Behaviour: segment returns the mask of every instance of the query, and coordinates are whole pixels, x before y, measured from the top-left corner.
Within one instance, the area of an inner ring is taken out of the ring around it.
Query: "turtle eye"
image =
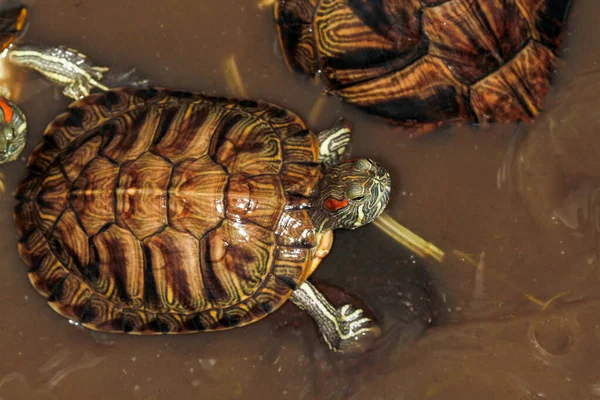
[[[361,184],[353,183],[347,188],[346,192],[346,196],[349,200],[356,201],[360,201],[364,199],[365,198],[364,189]]]

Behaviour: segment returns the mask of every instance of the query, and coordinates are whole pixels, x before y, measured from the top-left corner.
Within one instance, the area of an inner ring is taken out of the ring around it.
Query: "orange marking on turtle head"
[[[5,99],[1,98],[0,99],[0,109],[2,110],[4,117],[5,121],[8,123],[12,122],[13,116],[13,111],[10,105],[7,103]]]
[[[326,208],[331,211],[337,211],[347,206],[348,204],[348,199],[338,200],[334,198],[330,197],[325,200],[324,204],[325,208]]]

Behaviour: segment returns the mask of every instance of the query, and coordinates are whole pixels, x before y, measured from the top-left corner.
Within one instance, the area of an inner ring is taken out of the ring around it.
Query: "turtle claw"
[[[342,339],[351,338],[360,335],[365,330],[369,330],[372,323],[371,319],[363,316],[364,313],[362,309],[355,309],[350,305],[343,305],[338,311],[338,321],[340,329],[340,336]]]
[[[78,100],[89,95],[90,93],[90,87],[80,80],[77,80],[64,87],[62,93],[66,96],[71,98],[75,100]]]
[[[362,309],[356,309],[351,305],[347,304],[337,309],[337,318],[338,322],[337,327],[337,340],[330,344],[332,349],[337,352],[350,353],[360,353],[364,352],[366,348],[370,347],[370,340],[363,340],[365,337],[373,340],[379,337],[381,333],[380,329],[371,318],[365,317]]]
[[[92,69],[97,72],[102,74],[110,71],[110,68],[108,67],[93,66]]]
[[[149,85],[149,80],[141,78],[136,74],[136,67],[124,72],[115,70],[111,70],[103,79],[103,83],[109,88],[122,87],[143,88],[147,88]]]
[[[349,304],[342,306],[338,311],[339,317],[341,321],[345,321],[349,322],[356,321],[359,317],[363,315],[363,310],[361,309],[355,309],[350,305]]]
[[[375,322],[369,318],[365,317],[362,309],[357,309],[348,303],[336,309],[313,285],[306,281],[292,293],[291,301],[301,309],[309,313],[314,319],[325,341],[331,350],[342,353],[362,353],[371,348],[374,342],[381,334],[381,330]]]

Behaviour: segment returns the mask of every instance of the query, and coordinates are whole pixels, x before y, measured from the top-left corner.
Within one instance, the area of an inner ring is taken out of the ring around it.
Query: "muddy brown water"
[[[311,127],[318,131],[344,115],[354,123],[354,155],[373,157],[389,168],[395,180],[389,214],[447,252],[444,264],[417,260],[373,227],[338,234],[332,253],[313,278],[323,284],[345,287],[355,299],[372,309],[386,333],[374,351],[356,359],[329,354],[310,321],[290,306],[259,323],[229,332],[168,337],[138,337],[92,334],[71,324],[50,309],[27,281],[25,267],[18,257],[12,214],[14,189],[24,172],[24,160],[1,166],[0,229],[0,399],[193,399],[468,399],[600,399],[600,298],[600,263],[598,250],[600,227],[600,42],[597,37],[600,3],[596,0],[576,0],[569,23],[564,57],[545,111],[533,126],[504,125],[452,128],[416,141],[330,97]],[[123,69],[133,66],[156,85],[232,96],[223,71],[223,60],[234,53],[248,96],[281,103],[307,119],[323,87],[288,72],[276,50],[272,11],[258,8],[255,0],[182,0],[158,1],[28,0],[32,18],[26,41],[74,46],[88,54],[95,62]],[[12,71],[8,80],[22,89],[18,100],[30,120],[28,153],[37,142],[45,125],[69,103],[35,74]],[[474,263],[453,254],[456,250],[470,255]],[[430,319],[435,325],[424,330]]]

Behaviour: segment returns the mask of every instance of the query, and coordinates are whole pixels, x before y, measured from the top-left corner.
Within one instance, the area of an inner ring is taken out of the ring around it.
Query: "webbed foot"
[[[345,305],[337,309],[309,282],[305,282],[294,291],[291,297],[291,301],[300,308],[308,313],[315,321],[325,341],[331,350],[344,353],[361,353],[370,348],[373,341],[381,335],[381,329],[369,318],[365,317],[363,311],[350,305]]]
[[[76,79],[69,84],[64,87],[62,93],[66,96],[71,98],[75,100],[78,100],[89,95],[92,87],[91,83],[89,81],[81,79]]]
[[[330,128],[317,134],[320,145],[319,161],[325,168],[340,163],[350,151],[351,130],[353,126],[346,120],[341,118]]]
[[[379,337],[381,333],[380,328],[371,319],[364,316],[363,310],[354,308],[353,306],[348,304],[337,309],[337,319],[339,328],[335,342],[335,346],[331,346],[334,351],[349,353],[363,352],[365,339],[369,337],[373,339]]]

